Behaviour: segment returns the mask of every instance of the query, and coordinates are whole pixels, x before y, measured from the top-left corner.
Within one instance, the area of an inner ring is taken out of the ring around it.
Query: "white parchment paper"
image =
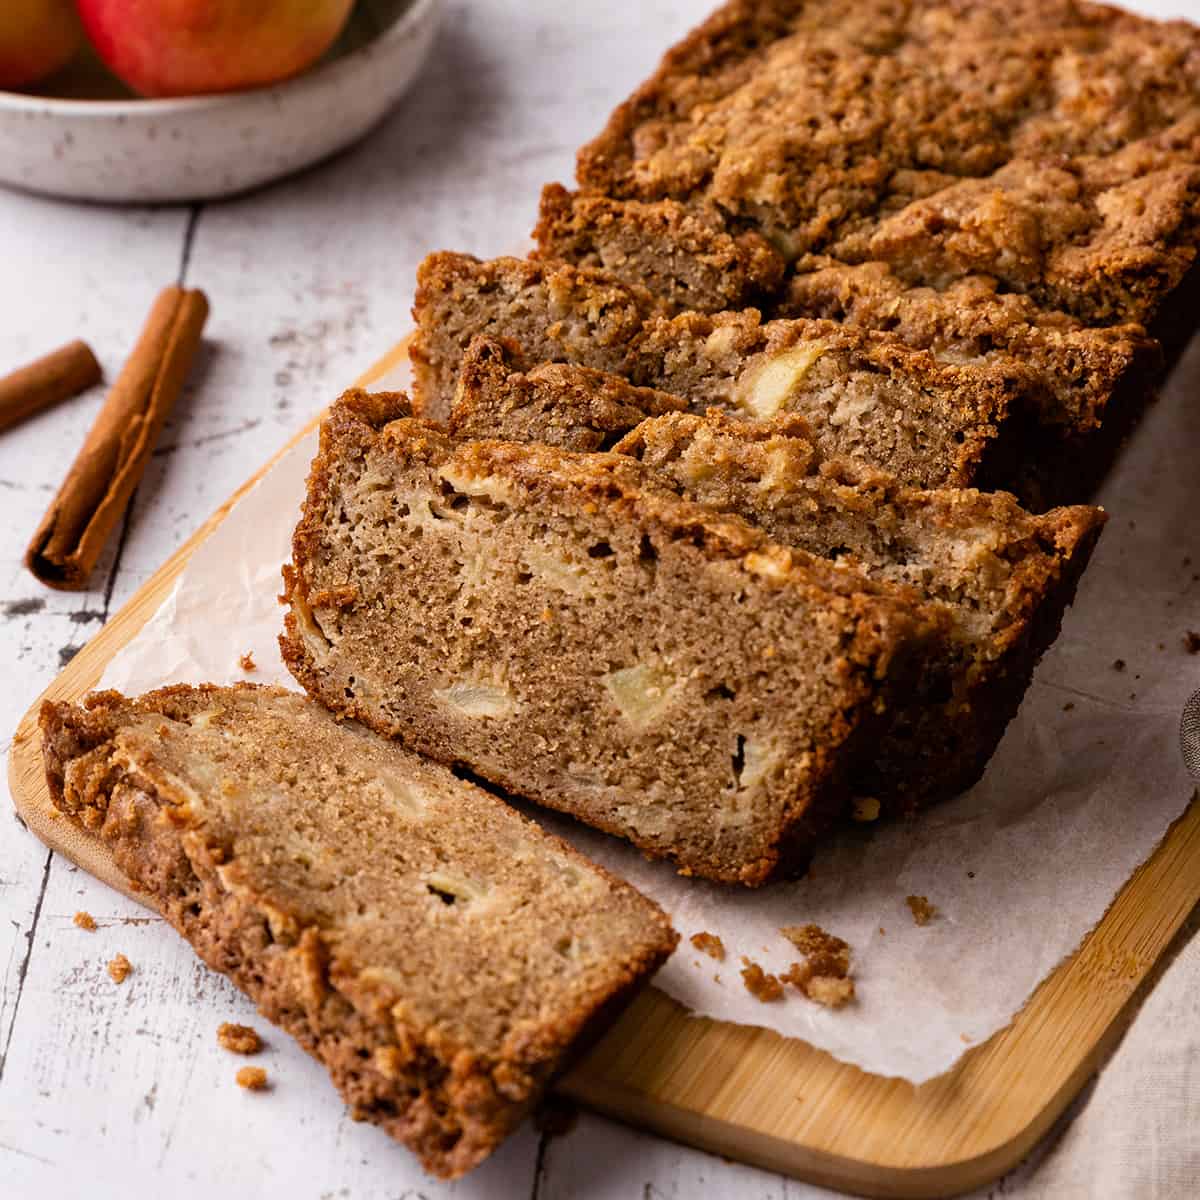
[[[1062,630],[980,786],[910,822],[847,831],[818,854],[808,879],[755,891],[731,890],[679,877],[618,841],[550,815],[544,822],[665,905],[686,940],[657,978],[657,985],[696,1012],[798,1036],[865,1070],[920,1082],[948,1070],[965,1050],[1006,1025],[1045,975],[1074,949],[1185,807],[1194,790],[1182,765],[1177,736],[1182,705],[1200,683],[1200,656],[1187,653],[1183,635],[1200,624],[1200,352],[1194,344],[1100,496],[1112,517]],[[285,456],[197,551],[153,620],[111,663],[102,684],[133,693],[171,682],[254,680],[294,686],[278,655],[280,571],[301,502],[315,434]],[[780,1003],[759,1003],[741,985],[741,955],[780,971],[797,957],[777,928],[811,921],[851,943],[859,999],[839,1012],[826,1011],[792,991]],[[685,938],[702,929],[720,935],[730,953],[721,965],[693,950]],[[934,922],[917,928],[904,901],[909,894],[925,895],[939,910]],[[252,651],[259,668],[248,676],[237,663],[243,652]],[[379,386],[405,385],[399,373]]]

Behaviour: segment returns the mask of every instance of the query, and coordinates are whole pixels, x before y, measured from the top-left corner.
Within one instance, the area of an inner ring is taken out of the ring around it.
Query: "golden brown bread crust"
[[[850,6],[836,0],[733,0],[669,52],[655,74],[613,113],[603,133],[579,153],[578,176],[584,191],[619,200],[673,200],[706,213],[725,212],[730,232],[756,231],[804,269],[804,256],[821,252],[844,262],[888,261],[911,282],[941,286],[964,275],[990,274],[1049,308],[1070,310],[1094,323],[1152,322],[1195,262],[1200,225],[1200,31],[1184,22],[1161,23],[1074,0],[974,0],[871,0]]]
[[[574,455],[546,447],[481,442],[460,445],[404,419],[383,426],[352,397],[334,406],[325,423],[284,585],[289,611],[280,648],[293,675],[321,702],[438,759],[461,762],[495,784],[630,839],[651,855],[671,857],[690,873],[753,885],[802,866],[814,839],[845,806],[844,774],[941,624],[902,588],[880,585],[800,552],[788,553],[746,524],[684,501],[636,462],[614,455]],[[522,554],[542,522],[580,522],[607,562],[645,573],[646,595],[621,583],[622,604],[652,606],[623,616],[551,587],[524,567],[507,587],[507,537]],[[636,646],[664,655],[696,698],[672,710],[688,729],[650,725],[615,751],[608,742],[626,738],[603,698],[608,684],[590,674],[629,662],[627,642],[639,630]],[[779,742],[781,753],[764,760],[759,817],[727,830],[689,805],[723,813],[728,786],[740,793],[740,756],[725,708],[750,724],[738,747]],[[432,521],[417,512],[419,533],[393,521],[395,531],[357,556],[341,549],[341,513],[360,531],[383,528],[367,486],[403,499],[409,513],[433,505]],[[476,561],[475,543],[441,542],[469,517],[476,479],[488,527],[484,592],[458,574],[443,584],[438,563]],[[503,662],[486,693],[488,707],[461,717],[441,700],[464,669]],[[658,587],[672,588],[682,572],[696,593],[666,592],[676,609],[671,627],[650,623]],[[639,805],[645,783],[578,785],[572,781],[645,770],[662,799]],[[771,715],[797,679],[811,680],[815,708]],[[745,629],[715,648],[710,636],[689,640],[694,618]],[[715,619],[703,587],[746,597]],[[709,671],[732,671],[729,688]],[[469,599],[465,631],[455,615]],[[655,826],[669,812],[678,829]],[[734,757],[734,784],[721,784]],[[587,623],[584,638],[572,623]]]
[[[1041,309],[1025,295],[1000,291],[994,278],[969,276],[942,290],[906,285],[886,264],[874,262],[851,267],[833,263],[793,278],[779,315],[827,318],[861,328],[887,330],[909,346],[931,352],[949,362],[993,364],[1017,381],[1019,402],[1042,423],[1081,433],[1101,427],[1109,401],[1129,376],[1137,376],[1144,385],[1157,378],[1161,367],[1160,347],[1139,324],[1090,328],[1068,314]]]
[[[1191,336],[1200,307],[1200,28],[1182,21],[1163,22],[1076,0],[731,0],[665,55],[656,73],[614,111],[602,132],[578,156],[579,193],[547,188],[537,233],[541,255],[608,266],[623,283],[645,283],[674,305],[712,313],[754,305],[770,317],[828,317],[893,331],[908,345],[1000,370],[1015,384],[1013,412],[1024,428],[970,483],[1011,490],[1034,510],[1088,499],[1153,394],[1162,368]],[[846,282],[858,268],[878,276],[868,289]],[[890,297],[877,287],[879,272],[889,277]]]
[[[602,882],[642,924],[614,969],[603,970],[536,1021],[516,1024],[503,1042],[470,1043],[441,1024],[421,1018],[391,977],[369,977],[342,927],[318,915],[322,903],[240,854],[243,840],[255,846],[253,829],[220,821],[152,731],[160,721],[159,739],[196,719],[224,723],[236,735],[259,706],[277,705],[312,754],[336,757],[349,732],[295,693],[243,684],[233,688],[169,687],[131,702],[113,691],[93,695],[81,706],[45,703],[41,716],[48,784],[56,807],[107,842],[119,867],[213,968],[224,972],[257,1003],[264,1016],[289,1032],[328,1069],[356,1119],[369,1119],[417,1152],[427,1170],[446,1178],[457,1177],[486,1157],[529,1109],[551,1072],[612,1017],[673,949],[678,938],[659,909],[636,893],[486,794],[443,773],[462,801],[459,820],[470,823],[476,812],[488,814],[489,827],[522,829],[525,837]],[[386,762],[404,760],[403,751],[386,746]]]

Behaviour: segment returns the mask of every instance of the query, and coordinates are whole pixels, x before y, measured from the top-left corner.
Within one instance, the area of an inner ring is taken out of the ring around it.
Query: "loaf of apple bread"
[[[775,542],[828,559],[848,571],[915,590],[923,602],[941,608],[948,618],[942,643],[929,651],[912,693],[893,705],[888,726],[853,771],[854,791],[878,799],[884,811],[907,811],[966,789],[979,778],[1027,689],[1035,665],[1055,637],[1105,519],[1103,511],[1089,506],[1059,508],[1038,517],[1024,512],[1010,495],[965,489],[914,489],[882,472],[847,459],[825,459],[816,451],[807,422],[795,415],[748,423],[714,410],[704,415],[675,413],[639,422],[612,449],[638,458],[683,496],[762,528]],[[571,440],[571,413],[580,411],[577,399],[556,408],[549,380],[541,392],[545,407],[522,409],[523,421],[509,421],[504,436],[522,441]],[[488,433],[486,391],[463,373],[456,409],[465,425]]]
[[[806,553],[781,546],[742,520],[689,502],[632,457],[495,441],[457,442],[427,422],[412,419],[397,398],[348,393],[325,420],[285,581],[284,660],[306,689],[330,708],[501,787],[620,836],[694,874],[753,885],[803,866],[813,841],[845,807],[848,770],[886,722],[893,695],[906,689],[943,621],[910,590],[873,582]]]

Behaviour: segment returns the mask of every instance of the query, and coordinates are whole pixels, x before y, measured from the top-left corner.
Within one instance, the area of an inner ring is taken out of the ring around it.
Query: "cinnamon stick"
[[[5,430],[40,411],[72,397],[98,383],[101,377],[101,368],[89,346],[81,340],[76,340],[0,379],[0,431]]]
[[[139,481],[163,424],[179,394],[195,354],[208,313],[208,302],[203,292],[170,286],[158,296],[135,348],[112,389],[65,480],[33,538],[26,555],[26,564],[41,583],[65,590],[82,589]]]

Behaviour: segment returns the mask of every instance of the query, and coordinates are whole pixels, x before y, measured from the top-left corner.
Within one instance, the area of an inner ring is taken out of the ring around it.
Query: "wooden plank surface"
[[[1076,955],[1049,977],[1010,1027],[968,1053],[950,1073],[920,1087],[864,1073],[796,1040],[762,1030],[694,1018],[656,990],[644,994],[600,1043],[559,1085],[562,1093],[598,1110],[692,1144],[826,1186],[886,1197],[954,1195],[993,1180],[1020,1160],[1063,1110],[1120,1035],[1122,1011],[1200,897],[1200,801],[1194,801],[1149,862],[1138,871]],[[207,520],[138,591],[46,690],[44,698],[75,699],[96,685],[107,663],[155,612],[190,556],[279,455],[275,456]],[[109,884],[126,890],[103,845],[55,815],[44,787],[34,705],[20,723],[10,756],[10,788],[24,821],[42,840]],[[358,381],[364,387],[389,373],[407,352],[402,342]]]

